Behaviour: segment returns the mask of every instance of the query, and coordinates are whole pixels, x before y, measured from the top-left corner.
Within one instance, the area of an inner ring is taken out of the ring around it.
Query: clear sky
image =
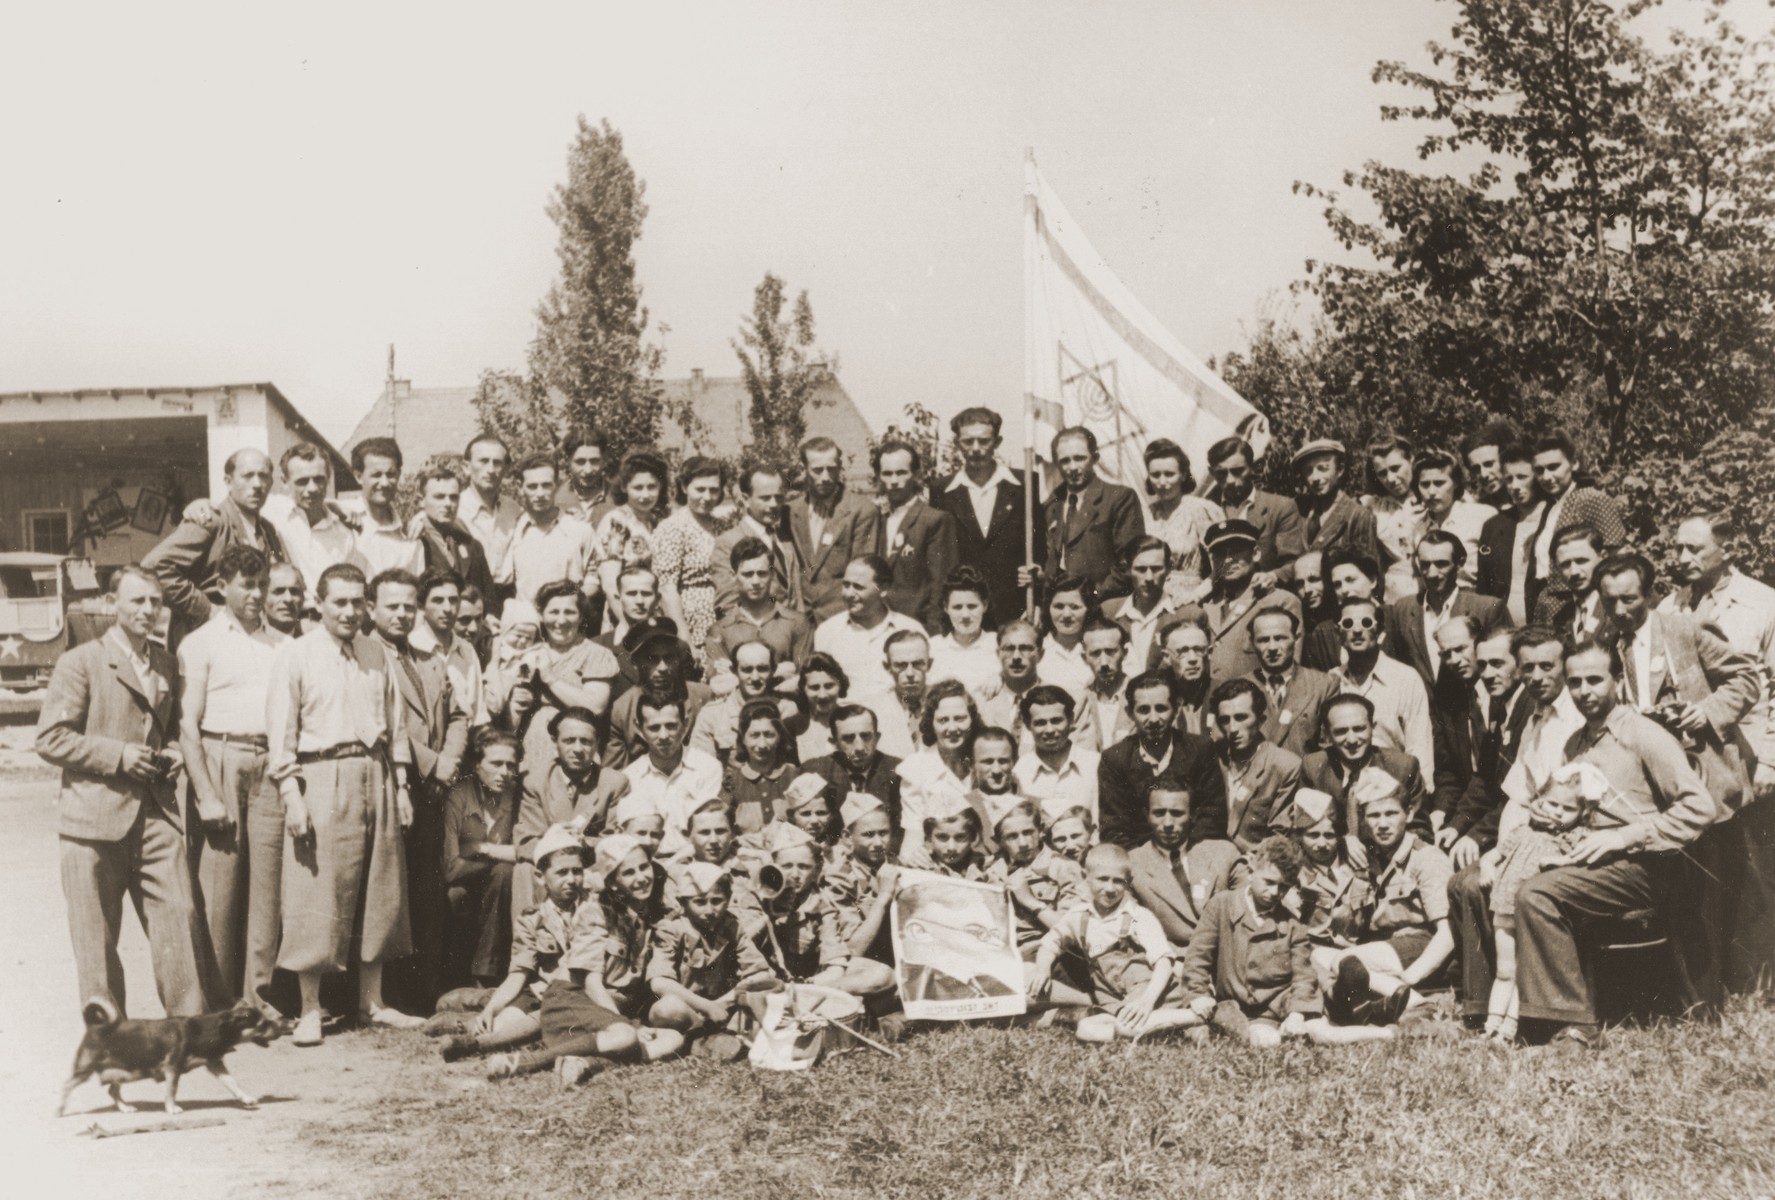
[[[1290,194],[1294,179],[1328,183],[1367,158],[1410,161],[1414,131],[1382,122],[1370,68],[1382,57],[1425,61],[1424,43],[1447,35],[1455,8],[1437,0],[779,0],[582,3],[226,5],[13,5],[0,30],[0,390],[273,381],[328,433],[342,440],[378,393],[392,341],[400,374],[420,386],[470,385],[484,367],[521,368],[537,302],[554,275],[554,229],[543,211],[580,113],[615,124],[649,193],[638,269],[672,375],[737,373],[729,340],[767,268],[811,293],[822,347],[839,356],[843,381],[877,427],[914,399],[944,414],[974,402],[1016,407],[1021,392],[1021,157],[1026,144],[1112,267],[1185,344],[1203,357],[1238,348],[1263,312],[1288,313],[1285,290],[1307,258],[1337,253],[1314,202]]]

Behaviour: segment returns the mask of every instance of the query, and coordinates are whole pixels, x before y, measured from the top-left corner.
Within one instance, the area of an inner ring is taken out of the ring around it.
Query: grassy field
[[[579,1092],[563,1094],[552,1076],[483,1086],[469,1064],[443,1068],[413,1039],[367,1033],[398,1057],[398,1068],[346,1085],[347,1111],[305,1131],[305,1144],[340,1161],[367,1195],[455,1197],[918,1197],[1422,1196],[1426,1197],[1775,1196],[1775,1010],[1740,1002],[1723,1024],[1614,1031],[1602,1052],[1490,1049],[1443,1021],[1400,1043],[1331,1051],[1295,1045],[1264,1053],[1223,1044],[1085,1048],[1061,1032],[949,1027],[905,1042],[893,1062],[871,1052],[851,1054],[795,1077],[697,1061],[610,1070]]]

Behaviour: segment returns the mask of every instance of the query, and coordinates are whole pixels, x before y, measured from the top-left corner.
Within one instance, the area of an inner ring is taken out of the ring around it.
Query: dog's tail
[[[121,1016],[115,1004],[109,997],[99,996],[88,1001],[83,1010],[85,1024],[90,1028],[108,1028],[117,1024]]]

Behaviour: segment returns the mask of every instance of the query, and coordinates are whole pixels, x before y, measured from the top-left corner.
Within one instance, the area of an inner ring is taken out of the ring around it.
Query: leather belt
[[[200,736],[207,740],[220,742],[226,745],[236,746],[261,752],[268,751],[268,737],[264,735],[244,735],[202,731]]]
[[[338,744],[321,750],[297,753],[298,764],[326,761],[331,761],[372,756],[374,749],[360,742],[355,741]]]

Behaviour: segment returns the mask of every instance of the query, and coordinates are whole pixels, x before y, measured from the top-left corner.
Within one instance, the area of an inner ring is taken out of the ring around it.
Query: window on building
[[[35,552],[55,554],[67,554],[70,542],[70,514],[65,510],[28,510],[23,513],[25,549]]]

